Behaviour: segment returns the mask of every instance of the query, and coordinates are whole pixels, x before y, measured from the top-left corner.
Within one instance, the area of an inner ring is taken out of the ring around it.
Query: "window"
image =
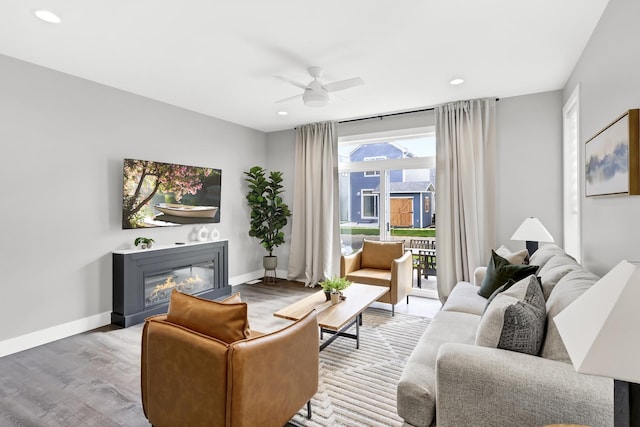
[[[563,123],[564,133],[563,137],[564,153],[563,160],[564,188],[563,224],[564,232],[564,244],[566,252],[571,255],[580,263],[581,257],[581,238],[580,231],[581,227],[580,198],[580,176],[581,172],[579,159],[579,84],[569,98],[563,109]]]
[[[362,190],[361,195],[361,217],[364,219],[377,219],[378,217],[379,193],[373,193],[373,190]]]
[[[384,160],[388,157],[384,156],[366,156],[368,157],[364,157],[364,161],[373,161]],[[380,176],[380,172],[379,170],[376,170],[372,171],[364,171],[364,175],[365,177],[369,177]]]
[[[435,127],[424,127],[397,131],[340,137],[338,149],[339,155],[339,180],[341,235],[344,242],[348,241],[354,249],[358,249],[363,236],[387,240],[392,238],[411,235],[412,230],[402,230],[396,233],[395,229],[404,228],[426,229],[432,226],[435,209],[434,197],[435,193]],[[428,231],[422,230],[416,235],[426,235]]]

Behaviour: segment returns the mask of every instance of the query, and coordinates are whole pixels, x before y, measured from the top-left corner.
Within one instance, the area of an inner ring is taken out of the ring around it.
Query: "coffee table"
[[[319,346],[321,351],[340,336],[356,339],[356,348],[359,348],[359,327],[362,323],[362,313],[370,304],[389,291],[387,287],[353,283],[341,293],[347,298],[337,304],[332,304],[331,301],[327,301],[324,292],[320,291],[309,296],[274,313],[274,316],[291,320],[298,320],[314,309],[318,311],[318,319],[321,335],[325,332],[334,335]],[[357,333],[353,334],[345,332],[355,324]]]

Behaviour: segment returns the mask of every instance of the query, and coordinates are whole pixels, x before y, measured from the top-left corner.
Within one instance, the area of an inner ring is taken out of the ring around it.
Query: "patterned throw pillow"
[[[500,256],[492,249],[492,256],[486,271],[486,273],[477,293],[485,298],[489,298],[495,290],[504,284],[510,279],[517,281],[537,272],[538,266],[532,265],[512,264],[506,259]]]
[[[544,337],[546,318],[545,299],[538,279],[535,275],[531,275],[512,285],[509,289],[498,294],[486,309],[480,321],[476,334],[475,344],[480,346],[497,348],[535,355],[539,354]]]

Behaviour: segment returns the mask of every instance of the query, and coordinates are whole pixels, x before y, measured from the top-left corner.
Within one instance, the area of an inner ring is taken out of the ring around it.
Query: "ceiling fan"
[[[319,80],[323,73],[322,67],[312,66],[307,68],[307,72],[314,78],[310,83],[306,85],[302,84],[283,76],[274,76],[278,79],[293,85],[304,90],[304,93],[276,101],[277,103],[286,102],[295,99],[302,98],[304,105],[311,107],[322,107],[327,105],[329,101],[329,94],[335,92],[345,90],[366,83],[359,77],[324,84]]]

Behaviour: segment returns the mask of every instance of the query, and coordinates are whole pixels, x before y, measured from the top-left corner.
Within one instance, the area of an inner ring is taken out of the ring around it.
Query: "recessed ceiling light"
[[[449,81],[451,82],[448,82],[452,85],[459,85],[463,83],[464,83],[464,79],[460,78],[455,78]]]
[[[61,23],[61,18],[52,12],[47,10],[40,9],[33,12],[35,16],[44,21],[49,23],[53,23],[56,24]]]
[[[281,110],[283,111],[278,111],[277,114],[281,116],[285,116],[288,115],[288,112],[286,111]]]

